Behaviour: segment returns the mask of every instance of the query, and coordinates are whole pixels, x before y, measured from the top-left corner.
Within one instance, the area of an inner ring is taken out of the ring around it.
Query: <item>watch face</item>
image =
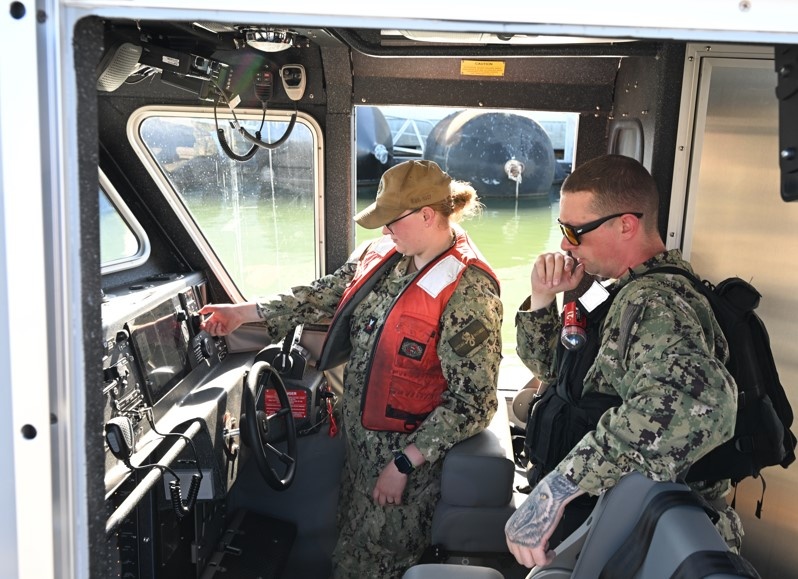
[[[394,463],[401,474],[410,474],[414,469],[412,463],[407,456],[403,453],[399,453],[395,455]]]

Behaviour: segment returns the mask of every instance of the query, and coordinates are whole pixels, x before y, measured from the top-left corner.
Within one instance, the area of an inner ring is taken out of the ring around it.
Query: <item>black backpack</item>
[[[691,466],[685,478],[686,482],[730,479],[734,484],[749,476],[758,477],[764,467],[779,465],[786,468],[795,460],[796,438],[790,430],[793,420],[793,413],[777,372],[768,334],[763,322],[754,311],[758,307],[761,294],[750,284],[739,278],[729,278],[715,286],[674,265],[648,269],[643,275],[654,273],[670,273],[684,276],[706,297],[728,342],[730,356],[726,367],[735,380],[738,390],[738,406],[734,437],[714,449]],[[620,405],[620,399],[601,399],[594,410],[580,394],[565,390],[560,385],[553,385],[531,406],[524,437],[524,448],[517,460],[527,460],[533,465],[527,474],[532,486],[565,456],[582,435],[595,428],[595,419],[588,425],[584,416],[598,416],[610,407]],[[616,293],[612,293],[591,318],[589,314],[587,322],[600,325]],[[584,377],[584,366],[592,364],[598,349],[593,347],[578,364],[579,376]],[[559,436],[553,422],[570,433],[568,437]],[[545,412],[541,409],[552,404],[564,408],[554,413],[550,407]],[[761,510],[761,499],[757,507],[757,517]]]
[[[734,437],[711,451],[695,463],[688,471],[686,481],[731,479],[734,484],[749,476],[758,477],[764,467],[779,465],[786,469],[795,459],[796,438],[790,430],[793,420],[793,412],[778,375],[766,327],[754,310],[758,307],[761,295],[751,284],[737,277],[728,278],[715,286],[678,267],[664,266],[650,269],[644,273],[670,273],[685,276],[707,298],[728,343],[730,356],[726,367],[735,380],[738,390],[738,406]]]

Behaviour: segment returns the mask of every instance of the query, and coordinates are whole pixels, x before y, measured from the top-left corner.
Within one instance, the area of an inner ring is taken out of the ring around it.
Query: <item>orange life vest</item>
[[[362,403],[361,422],[367,429],[412,432],[441,401],[441,396],[448,386],[442,372],[437,350],[440,334],[440,318],[466,267],[475,266],[483,270],[498,284],[496,276],[464,233],[460,231],[452,247],[424,267],[396,298],[381,328],[373,328],[378,334],[367,370]],[[348,354],[351,349],[340,342],[349,340],[350,325],[341,320],[349,320],[354,307],[373,286],[387,268],[395,264],[398,255],[394,245],[387,236],[374,244],[361,259],[353,279],[345,291],[328,333],[325,348]]]

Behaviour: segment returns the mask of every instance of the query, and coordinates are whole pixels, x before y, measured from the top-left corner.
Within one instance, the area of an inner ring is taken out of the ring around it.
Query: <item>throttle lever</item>
[[[298,339],[297,332],[300,331],[300,325],[290,330],[283,340],[281,349],[273,361],[272,366],[276,370],[281,374],[286,375],[291,371],[293,364],[293,360],[291,356],[291,351],[295,341]]]

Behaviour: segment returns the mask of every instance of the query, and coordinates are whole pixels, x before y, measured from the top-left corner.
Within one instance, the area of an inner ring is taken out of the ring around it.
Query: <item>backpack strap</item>
[[[696,551],[683,560],[671,576],[671,579],[700,579],[711,575],[720,574],[752,579],[760,579],[760,575],[748,561],[741,556],[730,551]]]
[[[686,269],[672,265],[663,265],[650,268],[644,272],[635,275],[636,278],[655,273],[665,273],[681,275],[689,280],[701,291],[705,293],[710,289],[702,279]]]

